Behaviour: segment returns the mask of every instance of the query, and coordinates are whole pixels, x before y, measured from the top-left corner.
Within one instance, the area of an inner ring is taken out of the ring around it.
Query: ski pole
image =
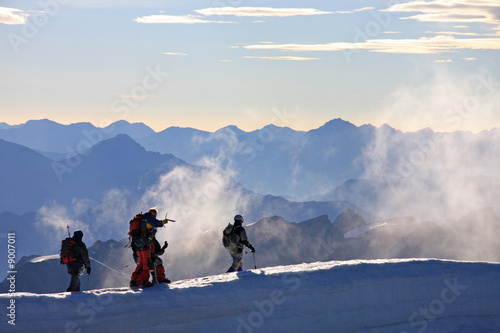
[[[88,278],[87,285],[87,289],[89,292],[90,288],[90,274],[87,274]]]
[[[255,252],[252,252],[253,254],[254,267],[256,270],[255,256]]]

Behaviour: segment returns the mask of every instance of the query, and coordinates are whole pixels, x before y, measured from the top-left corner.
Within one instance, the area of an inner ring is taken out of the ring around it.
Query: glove
[[[165,241],[163,246],[162,249],[163,250],[167,248],[168,247],[168,243],[169,242]]]
[[[91,271],[91,267],[88,267],[87,270],[87,274],[90,275]]]
[[[255,253],[255,248],[251,245],[249,246],[250,250],[251,253]]]
[[[165,219],[161,221],[162,225],[164,225],[168,223],[168,221],[169,220]]]

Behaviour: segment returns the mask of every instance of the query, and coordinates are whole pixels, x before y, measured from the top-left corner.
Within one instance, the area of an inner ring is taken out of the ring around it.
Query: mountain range
[[[157,180],[157,175],[170,171],[176,166],[187,164],[172,155],[148,152],[142,147],[126,135],[119,135],[111,139],[99,142],[84,154],[74,154],[63,160],[55,161],[21,145],[0,139],[0,155],[5,157],[0,166],[0,211],[9,211],[23,213],[37,210],[43,205],[55,201],[64,204],[69,204],[75,200],[101,200],[106,191],[112,188],[116,188],[125,192],[138,193],[142,186],[147,187]]]
[[[170,127],[158,133],[141,123],[131,124],[123,120],[102,128],[86,123],[63,125],[45,119],[29,121],[25,124],[13,126],[4,125],[0,127],[0,139],[23,145],[55,160],[71,163],[73,158],[83,157],[98,142],[112,138],[119,134],[126,134],[148,151],[172,155],[190,164],[217,168],[232,175],[241,186],[258,193],[284,197],[293,200],[348,201],[385,218],[397,215],[409,214],[422,219],[444,219],[451,216],[455,217],[481,207],[490,206],[499,211],[500,189],[493,185],[499,182],[500,129],[496,128],[475,134],[468,132],[435,132],[429,129],[405,133],[385,125],[378,127],[370,125],[356,126],[340,119],[335,119],[318,128],[306,132],[270,125],[251,132],[245,132],[234,126],[227,126],[213,133],[190,128]]]
[[[500,130],[496,129],[475,134],[466,132],[436,133],[428,129],[412,133],[403,133],[385,125],[378,128],[367,124],[359,127],[336,118],[317,129],[306,132],[270,125],[252,132],[245,132],[231,125],[213,133],[193,129],[172,127],[158,133],[143,124],[131,124],[121,121],[100,129],[88,123],[61,125],[48,120],[37,120],[14,126],[0,125],[0,153],[4,158],[0,166],[0,244],[4,241],[7,232],[15,232],[18,239],[18,258],[34,254],[45,255],[55,253],[67,230],[83,230],[88,243],[126,237],[128,222],[135,214],[154,206],[178,221],[169,225],[167,236],[171,242],[189,238],[211,228],[218,230],[237,213],[244,214],[247,224],[274,216],[296,223],[324,216],[323,221],[310,224],[332,226],[320,231],[326,235],[345,235],[337,260],[348,248],[346,258],[371,258],[371,247],[376,247],[372,257],[424,256],[426,248],[419,243],[414,248],[412,235],[416,234],[435,243],[439,256],[455,258],[439,242],[447,237],[441,230],[464,237],[463,242],[471,242],[467,235],[476,233],[459,223],[464,215],[484,207],[492,207],[489,215],[498,216],[500,198],[499,177]],[[497,247],[488,234],[481,234],[489,245],[479,257],[490,258],[489,250]],[[391,244],[391,231],[398,235],[402,243],[382,250],[384,243]],[[461,258],[478,257],[476,251],[457,249]],[[480,237],[474,237],[473,243],[480,247]],[[342,231],[333,234],[331,228],[336,228]],[[369,239],[357,236],[374,234]],[[301,262],[294,259],[286,263]]]

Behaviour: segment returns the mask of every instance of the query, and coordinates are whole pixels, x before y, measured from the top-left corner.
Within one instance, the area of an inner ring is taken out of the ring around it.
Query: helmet
[[[158,212],[156,208],[157,207],[152,207],[154,208],[150,208],[149,211],[150,214],[156,216]]]
[[[243,222],[244,220],[243,216],[239,214],[238,214],[234,216],[234,220],[236,221],[240,221]]]

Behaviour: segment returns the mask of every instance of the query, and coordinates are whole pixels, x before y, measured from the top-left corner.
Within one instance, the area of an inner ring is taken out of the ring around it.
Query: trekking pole
[[[72,237],[70,235],[69,225],[67,223],[67,227],[68,237]]]
[[[87,281],[88,279],[87,284],[87,289],[89,292],[90,288],[90,274],[87,274],[88,277]]]
[[[156,260],[155,258],[154,265],[154,271],[153,280],[153,284],[158,284],[158,278],[157,267]]]
[[[255,268],[256,270],[255,256],[255,252],[253,252],[254,269]]]

